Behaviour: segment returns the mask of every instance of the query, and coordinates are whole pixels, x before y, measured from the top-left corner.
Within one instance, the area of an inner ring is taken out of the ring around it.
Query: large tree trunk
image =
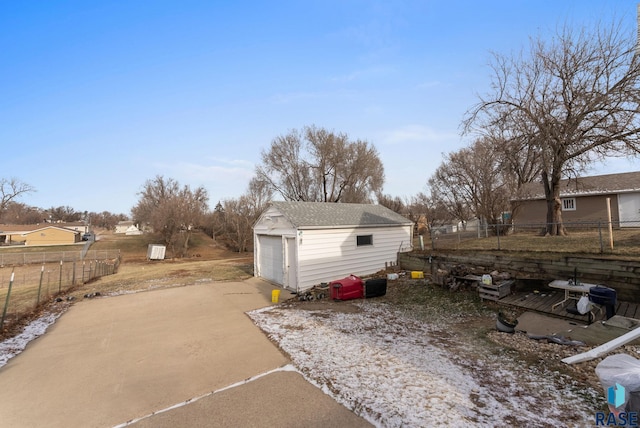
[[[560,186],[561,175],[559,172],[553,171],[550,179],[546,171],[542,172],[542,179],[544,187],[547,206],[547,212],[546,235],[557,236],[566,236],[566,230],[563,224],[562,213],[562,206],[560,196]]]
[[[185,235],[182,252],[182,257],[186,256],[188,253],[189,246],[191,234],[192,232],[190,228],[189,228],[185,231]]]

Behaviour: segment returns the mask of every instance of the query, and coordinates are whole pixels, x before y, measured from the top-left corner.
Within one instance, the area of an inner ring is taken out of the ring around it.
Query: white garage
[[[295,292],[301,292],[314,286],[353,274],[363,276],[384,269],[385,263],[396,262],[398,252],[411,251],[413,222],[380,205],[307,202],[274,202],[260,217],[254,226],[254,275]]]

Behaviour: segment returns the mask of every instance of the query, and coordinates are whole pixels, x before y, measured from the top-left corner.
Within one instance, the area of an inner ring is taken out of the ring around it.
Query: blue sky
[[[158,175],[208,190],[212,208],[218,200],[242,195],[264,150],[275,137],[312,124],[370,142],[377,148],[385,168],[385,193],[406,198],[423,190],[445,154],[469,144],[469,137],[460,136],[460,123],[466,111],[488,90],[491,74],[488,65],[491,51],[509,54],[527,45],[530,36],[547,35],[560,25],[592,25],[617,19],[635,33],[636,1],[543,1],[377,1],[355,0],[287,1],[138,1],[7,1],[0,3],[0,142],[2,150],[0,178],[16,177],[37,189],[18,201],[42,208],[69,206],[79,211],[129,213],[144,182]],[[640,162],[617,160],[594,168],[594,173],[620,172],[640,169]]]

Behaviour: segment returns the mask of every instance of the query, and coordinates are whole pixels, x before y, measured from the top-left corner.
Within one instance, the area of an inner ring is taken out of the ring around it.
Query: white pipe
[[[628,332],[621,336],[586,352],[562,359],[562,362],[570,364],[588,361],[599,357],[603,355],[640,337],[640,327]]]

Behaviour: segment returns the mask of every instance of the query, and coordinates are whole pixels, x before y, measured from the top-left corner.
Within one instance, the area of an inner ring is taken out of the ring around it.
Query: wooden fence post
[[[612,226],[611,205],[611,198],[606,198],[607,207],[608,225],[609,234],[610,248],[612,251],[614,248],[613,233]]]

